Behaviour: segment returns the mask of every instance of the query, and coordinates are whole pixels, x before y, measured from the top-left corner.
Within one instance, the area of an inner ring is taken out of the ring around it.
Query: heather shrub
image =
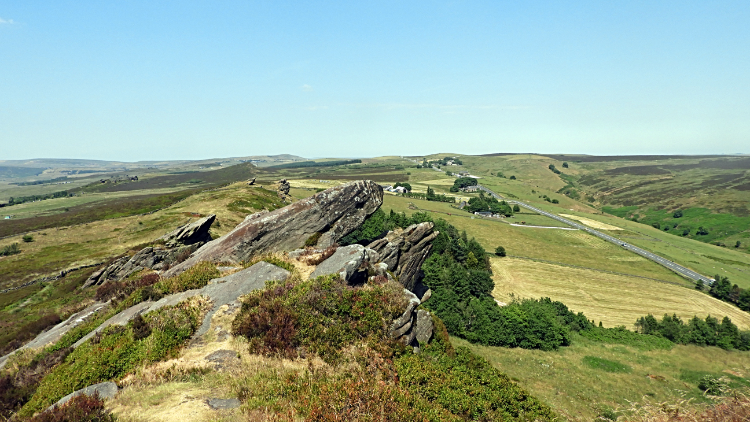
[[[361,288],[350,287],[335,274],[295,284],[291,281],[271,283],[263,290],[252,293],[245,301],[233,324],[233,333],[248,338],[252,352],[267,355],[279,355],[292,358],[303,352],[315,353],[328,362],[332,363],[338,360],[342,348],[359,342],[378,341],[387,339],[388,324],[402,313],[405,306],[401,287],[393,284],[369,284]]]
[[[28,416],[47,407],[72,391],[107,380],[118,379],[131,372],[140,365],[158,361],[174,356],[184,342],[190,338],[202,321],[202,316],[207,304],[199,299],[193,299],[179,304],[173,307],[166,307],[144,316],[142,321],[150,327],[150,335],[137,339],[138,323],[132,321],[126,326],[111,326],[104,330],[97,340],[85,342],[71,353],[67,358],[43,378],[32,398],[19,412],[19,416]],[[140,333],[144,333],[141,326]]]
[[[80,395],[71,399],[61,406],[56,406],[51,409],[37,415],[30,420],[30,422],[106,422],[115,421],[114,416],[104,409],[104,401],[97,395],[92,396]]]

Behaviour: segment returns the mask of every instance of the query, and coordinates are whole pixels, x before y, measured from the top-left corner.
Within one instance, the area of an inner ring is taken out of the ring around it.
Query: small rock
[[[230,350],[222,349],[213,352],[207,356],[206,356],[205,360],[212,362],[220,363],[224,363],[238,359],[237,352]]]
[[[206,401],[208,405],[211,409],[218,410],[222,410],[231,409],[239,407],[241,403],[238,399],[234,398],[230,399],[221,399],[214,398]]]
[[[419,344],[424,344],[428,343],[432,336],[433,332],[433,324],[431,316],[429,312],[421,309],[417,311],[416,324],[414,329],[415,333],[415,337]]]

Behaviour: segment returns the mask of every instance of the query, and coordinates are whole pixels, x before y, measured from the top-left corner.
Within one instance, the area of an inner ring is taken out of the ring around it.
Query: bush
[[[73,398],[61,406],[57,406],[33,417],[29,422],[115,422],[115,417],[105,409],[104,402],[96,393],[94,396],[80,395]]]
[[[76,349],[60,364],[56,366],[41,382],[36,392],[31,399],[18,413],[22,417],[29,416],[49,406],[72,391],[107,380],[117,379],[131,372],[141,365],[158,361],[174,356],[179,347],[190,338],[202,321],[202,314],[207,304],[198,300],[184,301],[173,307],[162,308],[143,317],[144,322],[152,328],[151,335],[137,340],[133,320],[125,327],[115,325],[106,328],[96,342],[92,341],[85,342]]]
[[[13,243],[13,244],[6,246],[1,249],[0,250],[0,256],[9,256],[11,255],[18,254],[22,251],[21,250],[18,243]]]
[[[705,375],[698,383],[698,388],[703,391],[707,394],[716,396],[724,394],[728,389],[728,383],[721,378],[715,378],[709,375]]]
[[[233,323],[233,333],[248,338],[252,352],[267,355],[277,355],[292,358],[302,353],[315,353],[329,363],[337,362],[344,347],[363,341],[388,342],[388,325],[403,312],[405,305],[401,288],[394,283],[384,285],[370,284],[361,289],[349,286],[337,276],[332,275],[294,284],[290,281],[282,283],[270,283],[266,289],[251,293],[243,304],[240,312]]]
[[[502,257],[505,257],[506,255],[506,251],[504,247],[502,246],[497,246],[495,250],[495,255]]]
[[[29,243],[34,241],[34,239],[32,235],[28,234],[22,237],[22,239],[25,243]]]

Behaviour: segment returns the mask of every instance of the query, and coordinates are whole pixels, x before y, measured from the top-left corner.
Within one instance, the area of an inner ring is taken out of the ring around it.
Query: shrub
[[[221,274],[217,269],[215,264],[208,262],[200,262],[177,276],[161,280],[153,286],[163,294],[172,294],[182,292],[188,290],[205,287],[211,279],[219,277]]]
[[[96,393],[94,396],[80,395],[73,398],[61,406],[55,406],[51,409],[37,415],[31,419],[30,422],[115,422],[115,417],[105,409],[104,402]]]
[[[190,338],[202,321],[201,317],[207,305],[199,299],[193,299],[171,307],[166,307],[146,315],[143,319],[152,329],[150,335],[141,339],[136,338],[133,320],[126,326],[110,326],[103,331],[97,342],[91,341],[85,342],[76,349],[60,364],[56,366],[41,382],[36,392],[31,399],[19,412],[19,416],[29,416],[49,406],[70,392],[97,383],[121,377],[143,364],[159,361],[173,356],[182,344]]]
[[[29,234],[22,236],[22,240],[27,243],[33,242],[34,240],[33,236]]]
[[[728,389],[728,383],[721,378],[716,378],[709,375],[705,375],[698,383],[698,388],[706,393],[706,394],[718,396],[719,395],[723,395]]]
[[[9,256],[11,255],[18,254],[22,251],[21,250],[18,243],[13,243],[13,244],[6,246],[1,249],[0,250],[0,256]]]
[[[312,247],[316,246],[319,240],[323,233],[321,232],[316,232],[307,239],[304,244],[305,247]]]
[[[349,286],[335,274],[295,284],[290,281],[282,283],[272,283],[264,290],[253,292],[245,301],[240,312],[233,323],[233,333],[248,338],[252,352],[267,355],[277,355],[294,358],[301,352],[315,353],[329,363],[336,363],[343,348],[356,342],[372,340],[379,342],[386,341],[389,323],[401,314],[405,306],[401,288],[393,283],[382,285],[373,283],[359,289]]]
[[[504,257],[506,256],[506,252],[504,247],[502,246],[497,246],[495,250],[495,255],[502,257]]]

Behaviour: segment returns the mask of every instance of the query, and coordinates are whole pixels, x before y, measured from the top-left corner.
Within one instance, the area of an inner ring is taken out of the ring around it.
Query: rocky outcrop
[[[356,181],[335,187],[271,212],[260,212],[249,216],[229,233],[205,245],[184,262],[172,268],[163,275],[173,276],[202,261],[238,263],[249,260],[255,254],[267,252],[293,250],[303,245],[310,236],[322,232],[317,243],[318,247],[326,248],[361,225],[367,217],[382,205],[383,191],[379,185],[371,181]]]
[[[280,179],[279,184],[278,189],[277,189],[279,197],[282,201],[287,201],[291,187],[289,183],[286,179]]]
[[[432,242],[440,232],[433,231],[434,225],[430,221],[410,226],[403,230],[391,231],[383,238],[370,243],[367,247],[377,252],[382,262],[388,265],[388,270],[397,276],[399,282],[409,291],[414,291],[422,277],[421,267],[428,256],[432,246]]]
[[[421,309],[417,309],[421,302],[413,293],[405,289],[404,294],[408,300],[407,306],[403,314],[392,323],[390,327],[389,334],[391,338],[397,339],[407,345],[414,346],[417,353],[420,344],[423,345],[428,343],[432,337],[433,331],[433,324],[431,315],[428,311]]]
[[[137,272],[146,269],[150,269],[158,271],[163,270],[167,268],[174,263],[196,251],[204,243],[193,243],[195,244],[168,249],[149,247],[144,248],[131,257],[126,256],[117,260],[105,268],[94,272],[87,280],[81,288],[104,284],[109,281],[120,281]]]
[[[55,404],[49,407],[48,410],[56,406],[61,406],[73,398],[82,395],[91,396],[98,395],[102,399],[109,399],[114,397],[119,391],[117,384],[113,382],[104,382],[89,386],[69,394],[61,399]]]
[[[334,254],[320,264],[310,276],[310,278],[331,274],[339,274],[341,278],[351,284],[362,284],[367,280],[369,263],[378,261],[378,256],[376,252],[361,245],[356,244],[338,248]]]
[[[4,367],[8,358],[18,350],[31,349],[38,349],[57,342],[61,339],[63,335],[78,326],[88,321],[97,314],[110,308],[108,303],[95,302],[95,303],[72,315],[69,318],[44,332],[39,334],[36,338],[12,352],[4,356],[0,357],[0,368]]]
[[[170,248],[182,245],[189,245],[208,242],[212,240],[209,230],[216,218],[215,214],[210,215],[179,227],[173,231],[161,237],[160,240],[165,241],[165,245]]]
[[[266,262],[261,261],[246,269],[226,277],[211,280],[208,285],[200,289],[195,289],[167,296],[155,302],[151,301],[142,302],[114,316],[106,321],[97,328],[76,342],[72,347],[77,347],[107,327],[115,324],[124,326],[137,315],[151,312],[167,306],[173,306],[194,296],[206,296],[213,304],[212,308],[206,315],[202,324],[193,336],[195,338],[199,337],[206,333],[210,326],[211,319],[215,312],[222,306],[237,301],[239,297],[258,289],[264,288],[266,281],[275,280],[285,280],[291,275],[288,271]]]

